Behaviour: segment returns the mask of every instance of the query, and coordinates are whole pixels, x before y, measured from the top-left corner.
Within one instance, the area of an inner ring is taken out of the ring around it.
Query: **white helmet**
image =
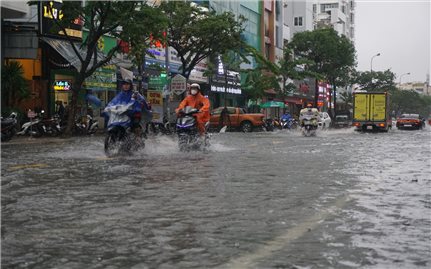
[[[190,85],[190,88],[198,88],[196,89],[200,90],[200,85],[196,83],[194,83]]]

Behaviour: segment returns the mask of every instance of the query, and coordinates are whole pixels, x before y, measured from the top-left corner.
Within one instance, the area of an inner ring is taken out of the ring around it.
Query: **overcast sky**
[[[402,83],[409,82],[424,82],[430,70],[431,57],[430,52],[430,4],[431,0],[394,0],[390,1],[384,0],[356,0],[356,20],[355,25],[356,29],[355,42],[355,46],[357,51],[358,71],[370,71],[372,56],[381,53],[381,55],[373,58],[372,67],[374,71],[383,71],[389,69],[396,74],[396,83],[398,83],[401,75],[410,72],[411,74],[402,76]]]

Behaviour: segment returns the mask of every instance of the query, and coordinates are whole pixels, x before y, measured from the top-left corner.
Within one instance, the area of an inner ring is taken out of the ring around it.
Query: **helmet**
[[[200,90],[200,85],[196,83],[194,83],[190,85],[190,89],[193,88],[198,88],[196,89]]]
[[[305,106],[308,108],[312,108],[314,106],[310,103],[309,103]]]

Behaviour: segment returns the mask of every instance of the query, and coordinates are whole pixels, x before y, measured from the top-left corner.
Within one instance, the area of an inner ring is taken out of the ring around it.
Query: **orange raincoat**
[[[205,133],[205,123],[209,121],[210,117],[209,108],[210,110],[210,103],[208,99],[209,98],[204,97],[199,91],[195,96],[191,95],[189,95],[180,103],[178,108],[176,109],[176,113],[187,106],[190,106],[194,108],[199,109],[201,113],[197,113],[196,115],[197,125],[198,130],[201,135]]]

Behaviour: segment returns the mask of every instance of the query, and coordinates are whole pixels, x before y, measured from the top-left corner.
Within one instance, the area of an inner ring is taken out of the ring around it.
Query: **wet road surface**
[[[364,134],[348,130],[321,131],[316,137],[302,137],[299,133],[275,132],[213,134],[210,152],[179,153],[174,137],[149,138],[146,149],[129,157],[107,158],[103,152],[103,137],[92,137],[38,141],[18,140],[2,144],[2,268],[429,268],[431,264],[431,196],[430,129],[420,131],[392,131],[388,133]]]

